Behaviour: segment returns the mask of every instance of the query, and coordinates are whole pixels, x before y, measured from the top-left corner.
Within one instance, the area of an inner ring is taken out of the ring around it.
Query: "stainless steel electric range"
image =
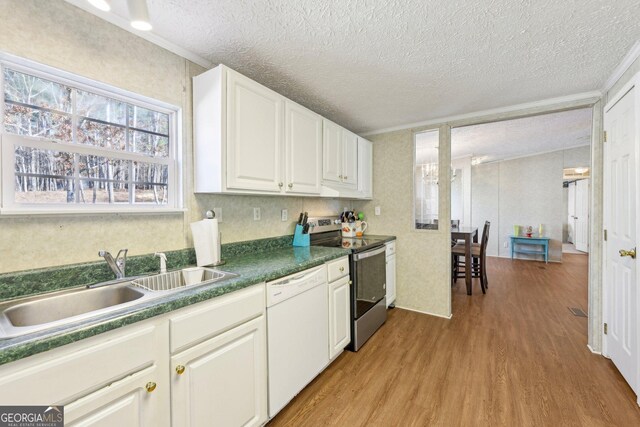
[[[350,288],[351,300],[351,342],[347,348],[352,351],[358,351],[361,347],[386,320],[386,268],[385,247],[383,239],[359,238],[342,238],[340,221],[333,217],[315,217],[308,218],[311,246],[340,247],[352,251],[349,257],[351,284]]]

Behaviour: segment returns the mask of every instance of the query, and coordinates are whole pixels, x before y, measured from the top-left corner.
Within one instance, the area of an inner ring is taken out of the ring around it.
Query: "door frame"
[[[636,167],[640,162],[640,72],[638,72],[609,100],[603,109],[603,120],[605,114],[631,90],[636,89],[634,95],[636,98],[635,110],[634,114],[636,126],[636,140],[635,145]],[[602,296],[603,318],[603,325],[609,318],[610,314],[607,309],[608,305],[607,279],[605,267],[608,261],[606,246],[606,242],[603,242],[602,271]],[[607,336],[602,329],[602,355],[609,358]],[[640,218],[640,197],[636,197],[636,220]],[[636,191],[640,186],[640,173],[635,173],[635,179]],[[640,228],[637,220],[636,233],[636,245],[640,240]],[[636,337],[638,348],[640,350],[640,328],[636,329]],[[640,278],[638,272],[640,269],[636,269],[636,287],[640,285]],[[608,202],[607,193],[605,193],[603,187],[603,206]],[[637,292],[636,307],[640,307],[640,292]],[[605,172],[604,167],[606,158],[604,150],[603,151],[603,173]],[[606,229],[605,219],[603,215],[603,229]],[[640,365],[640,351],[638,351],[639,363]],[[639,378],[635,381],[640,381],[640,373],[637,374]],[[640,404],[640,396],[638,396],[638,404]]]
[[[549,100],[535,104],[516,106],[508,111],[478,113],[473,115],[440,119],[411,128],[414,142],[417,133],[436,128],[440,129],[440,160],[443,165],[450,163],[451,137],[451,130],[456,127],[468,126],[529,117],[585,108],[592,108],[592,122],[589,203],[589,237],[588,314],[587,346],[592,353],[601,354],[603,337],[602,270],[603,216],[603,206],[601,202],[603,193],[603,131],[602,127],[603,117],[602,95],[590,93],[580,97]],[[451,198],[449,182],[451,173],[449,168],[441,168],[440,177],[441,182],[445,182],[445,187],[440,189],[446,196],[447,201],[440,198],[441,206],[439,212],[442,222],[448,223],[450,219],[450,210]],[[443,164],[443,157],[448,161]],[[449,267],[449,277],[452,272]]]

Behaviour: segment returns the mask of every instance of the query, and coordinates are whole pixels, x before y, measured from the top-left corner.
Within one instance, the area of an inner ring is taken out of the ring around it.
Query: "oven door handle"
[[[354,261],[359,261],[385,252],[387,247],[383,246],[380,248],[376,249],[367,251],[360,253],[354,255]]]

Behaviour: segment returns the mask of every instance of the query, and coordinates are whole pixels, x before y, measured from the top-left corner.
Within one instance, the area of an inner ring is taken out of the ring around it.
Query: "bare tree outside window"
[[[51,150],[19,145],[14,145],[15,165],[15,204],[140,204],[167,205],[169,201],[169,168],[167,162],[170,156],[170,118],[168,114],[17,71],[3,67],[4,103],[4,133],[41,138],[54,143]],[[96,147],[96,155],[83,154],[83,150],[75,151],[74,146]]]

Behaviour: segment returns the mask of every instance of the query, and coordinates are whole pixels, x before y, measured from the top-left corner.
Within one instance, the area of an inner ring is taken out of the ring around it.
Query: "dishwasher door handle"
[[[374,249],[360,253],[354,255],[354,261],[359,261],[385,252],[387,247],[383,246],[381,247],[382,248]]]

